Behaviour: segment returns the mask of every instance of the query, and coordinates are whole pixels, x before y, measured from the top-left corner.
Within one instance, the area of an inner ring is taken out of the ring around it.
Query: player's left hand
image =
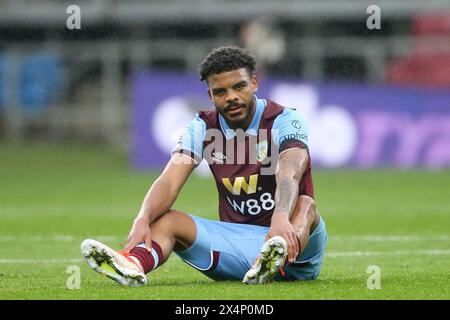
[[[279,236],[283,237],[286,241],[288,245],[288,256],[287,256],[289,263],[293,263],[296,259],[299,253],[300,248],[293,225],[290,222],[287,214],[277,213],[272,216],[271,224],[267,235],[265,241],[269,239],[274,236]]]

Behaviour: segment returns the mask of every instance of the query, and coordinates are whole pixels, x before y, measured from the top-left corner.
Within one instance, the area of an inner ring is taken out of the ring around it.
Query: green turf
[[[245,286],[238,282],[214,282],[173,256],[167,263],[149,276],[149,286],[135,288],[124,288],[90,270],[82,259],[79,249],[80,242],[87,237],[103,240],[113,248],[121,248],[142,200],[155,175],[129,170],[126,155],[93,146],[75,145],[64,146],[48,144],[36,145],[18,145],[0,144],[0,299],[438,299],[450,299],[450,171],[397,171],[393,170],[361,171],[346,170],[332,171],[314,171],[316,197],[320,211],[326,222],[329,236],[329,241],[322,271],[318,280],[312,282],[274,283],[262,286]],[[216,218],[217,197],[214,182],[193,177],[187,184],[174,207],[181,210],[210,218]],[[65,285],[70,274],[65,271],[71,265],[78,265],[81,271],[81,290],[68,290]],[[367,267],[375,264],[381,269],[381,290],[367,289]]]

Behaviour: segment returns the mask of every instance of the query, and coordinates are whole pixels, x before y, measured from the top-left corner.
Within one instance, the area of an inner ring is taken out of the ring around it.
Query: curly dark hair
[[[223,46],[216,48],[207,55],[201,64],[199,70],[200,80],[205,81],[210,75],[225,72],[232,71],[237,69],[246,68],[250,76],[256,72],[256,65],[255,58],[248,50],[234,46]]]

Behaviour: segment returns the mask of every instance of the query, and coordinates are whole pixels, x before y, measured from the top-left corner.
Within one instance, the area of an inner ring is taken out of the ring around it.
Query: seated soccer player
[[[322,264],[327,238],[324,222],[320,216],[314,200],[310,158],[308,150],[308,126],[298,111],[281,106],[273,101],[256,98],[258,83],[255,73],[255,59],[247,50],[235,47],[220,47],[209,53],[201,64],[199,72],[202,80],[206,82],[209,96],[216,109],[199,112],[190,123],[175,148],[171,158],[163,172],[153,184],[144,199],[141,209],[134,222],[124,250],[118,252],[97,241],[88,239],[81,244],[81,250],[90,267],[123,285],[142,285],[147,283],[147,274],[165,262],[173,252],[190,265],[214,280],[241,280],[247,284],[261,284],[273,280],[312,280],[318,277]],[[219,196],[219,221],[205,219],[171,208],[177,196],[191,173],[202,160],[207,161],[215,179]]]

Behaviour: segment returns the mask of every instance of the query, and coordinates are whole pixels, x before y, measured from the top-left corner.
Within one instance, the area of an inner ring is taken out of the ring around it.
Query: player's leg
[[[163,251],[168,257],[173,250],[177,251],[184,250],[192,245],[196,238],[196,225],[191,216],[183,212],[171,209],[168,212],[151,224],[152,239],[161,244]]]
[[[299,242],[300,248],[299,255],[304,251],[308,244],[309,239],[310,235],[315,229],[319,224],[320,220],[320,216],[319,212],[316,207],[315,201],[311,197],[304,195],[300,195],[298,199],[292,215],[290,221],[296,231],[297,238]]]
[[[166,261],[174,250],[177,251],[185,250],[193,244],[196,238],[196,226],[191,216],[183,212],[171,209],[151,224],[150,226],[152,237],[152,250],[149,255],[144,243],[142,243],[130,251],[130,254],[138,259],[143,268],[144,272],[147,273],[161,265]]]
[[[185,250],[176,252],[177,255],[185,262],[213,280],[241,280],[256,258],[263,242],[264,238],[268,231],[268,227],[246,224],[223,222],[192,216],[195,223],[197,232],[194,244]]]
[[[283,276],[277,275],[273,280],[313,280],[317,278],[320,272],[323,261],[327,239],[327,234],[325,224],[316,207],[314,200],[308,196],[302,195],[298,199],[294,212],[290,220],[294,227],[297,233],[297,237],[300,247],[300,251],[294,263],[287,264],[281,271]]]
[[[276,277],[280,279],[279,275],[280,269],[282,275],[286,275],[282,268],[285,264],[287,252],[287,242],[282,238],[277,236],[267,240],[263,245],[255,262],[245,276],[243,282],[247,284],[260,284],[265,283]],[[316,247],[321,247],[320,237],[315,236],[316,242],[308,247],[310,237],[319,225],[321,221],[320,215],[312,198],[301,194],[298,199],[290,220],[296,232],[300,247],[300,251],[297,259],[305,257],[301,255],[309,247],[307,254],[316,250]],[[289,269],[287,278],[294,279],[305,279],[304,274],[313,272],[317,276],[316,268],[320,270],[321,259],[317,259],[315,265],[306,270],[302,270],[295,272]]]
[[[89,266],[96,271],[107,276],[123,285],[142,285],[147,283],[146,274],[155,269],[166,261],[174,249],[181,250],[191,246],[195,240],[196,236],[196,227],[191,217],[185,213],[173,210],[170,210],[151,225],[152,235],[152,248],[150,252],[145,248],[145,244],[141,244],[131,250],[129,254],[121,251],[117,252],[100,242],[89,239],[85,240],[81,245],[81,250]]]

